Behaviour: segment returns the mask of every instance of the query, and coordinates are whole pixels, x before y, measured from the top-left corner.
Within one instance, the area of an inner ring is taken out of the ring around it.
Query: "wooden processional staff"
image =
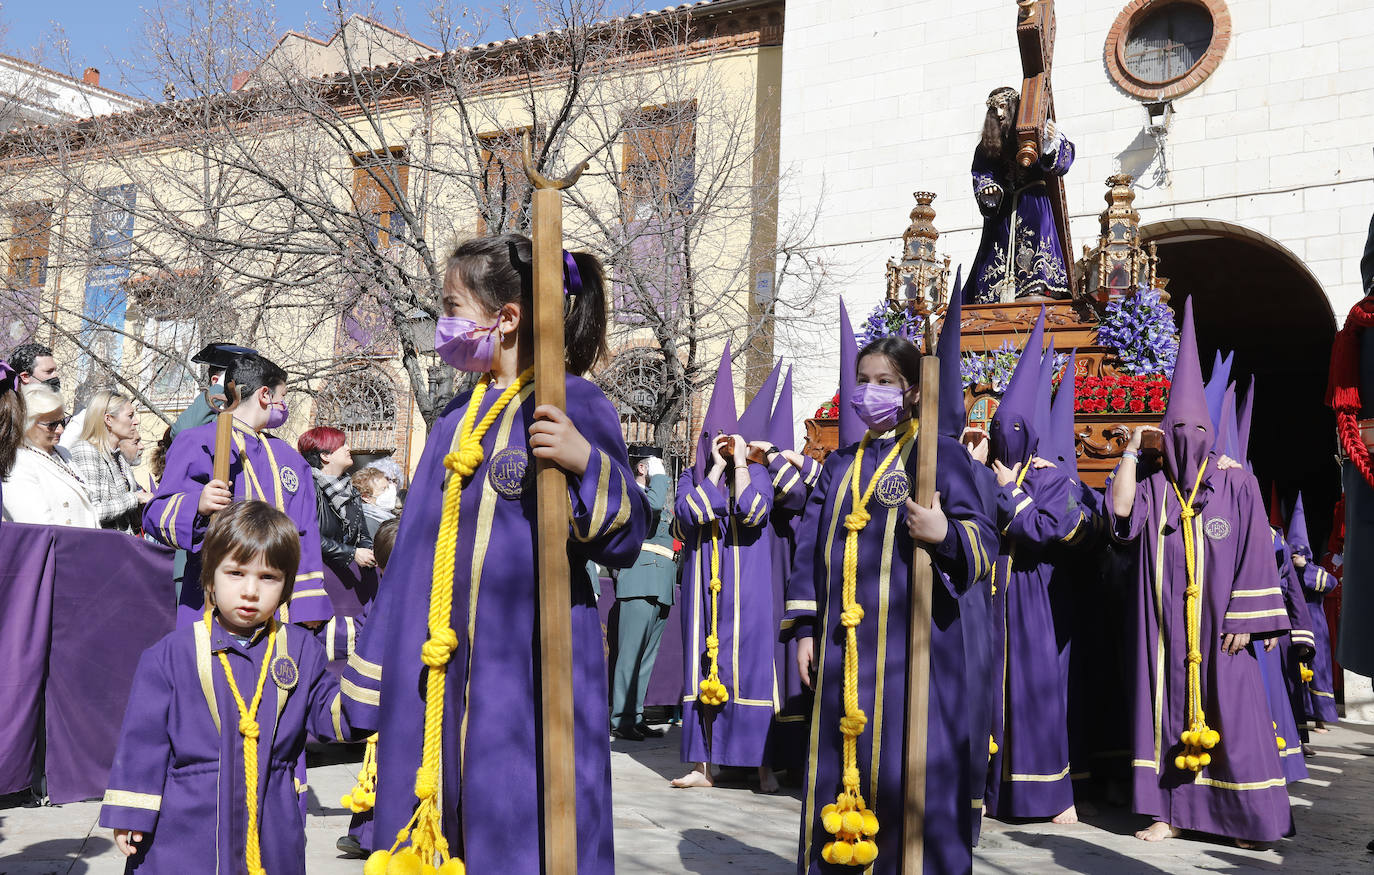
[[[224,395],[207,395],[207,403],[217,412],[212,479],[221,481],[232,486],[229,479],[233,426],[233,412],[242,400],[237,385],[232,381],[226,381],[223,387]]]
[[[548,460],[536,459],[536,472],[542,760],[543,872],[547,875],[576,875],[577,863],[575,757],[572,683],[571,600],[567,543],[569,535],[569,507],[566,476],[562,470]],[[584,162],[561,179],[550,180],[535,168],[528,134],[523,149],[524,168],[532,184],[533,336],[535,345],[534,384],[536,404],[566,409],[565,298],[561,191],[574,184],[588,165]]]
[[[913,550],[909,604],[909,625],[904,760],[905,789],[903,809],[903,840],[902,875],[921,875],[923,868],[925,799],[927,760],[929,688],[929,659],[931,636],[933,571],[931,553],[925,549],[917,548]],[[916,504],[929,508],[934,501],[936,454],[939,432],[939,357],[927,354],[921,358],[921,394],[919,398],[916,476],[912,491]],[[943,330],[960,330],[957,324]]]

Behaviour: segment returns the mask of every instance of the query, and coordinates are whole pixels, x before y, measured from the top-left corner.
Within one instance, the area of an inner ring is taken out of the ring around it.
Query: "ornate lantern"
[[[912,315],[922,317],[925,322],[926,348],[930,349],[930,335],[934,317],[943,310],[949,294],[949,257],[936,254],[935,244],[939,234],[933,223],[935,211],[931,205],[936,195],[930,192],[914,192],[917,203],[910,213],[910,225],[903,234],[903,256],[900,263],[890,259],[887,265],[887,303],[893,310],[907,308]]]

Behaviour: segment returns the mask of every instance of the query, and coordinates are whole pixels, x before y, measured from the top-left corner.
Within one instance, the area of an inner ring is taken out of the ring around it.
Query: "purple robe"
[[[326,621],[335,615],[324,585],[324,565],[321,557],[314,482],[307,461],[286,442],[265,433],[257,433],[235,419],[230,462],[230,484],[235,500],[259,499],[283,511],[296,523],[301,539],[300,561],[290,604],[282,607],[281,618],[297,623]],[[154,498],[143,508],[144,531],[157,541],[188,553],[178,609],[178,626],[199,622],[205,606],[200,580],[200,548],[210,519],[196,512],[202,488],[212,480],[217,425],[213,423],[184,430],[177,436],[168,452],[165,472]]]
[[[541,859],[540,713],[534,469],[529,453],[528,428],[533,423],[534,391],[532,383],[500,413],[483,439],[484,460],[462,489],[451,625],[460,640],[446,672],[441,798],[444,830],[452,854],[464,860],[469,872],[538,873]],[[358,726],[379,732],[375,846],[389,849],[415,809],[414,780],[420,762],[424,707],[422,647],[427,638],[427,618],[445,475],[443,459],[454,447],[457,429],[471,396],[465,393],[452,402],[431,431],[415,477],[386,576],[341,683],[346,709]],[[629,567],[640,553],[649,515],[646,497],[634,486],[615,409],[592,382],[567,376],[567,410],[593,449],[585,475],[568,478],[572,515],[568,546],[572,591],[572,635],[578,872],[613,872],[607,673],[602,632],[587,561],[613,568]],[[490,409],[499,394],[491,390],[482,401],[482,411]]]
[[[100,826],[144,832],[140,851],[128,860],[126,871],[142,873],[208,873],[242,875],[247,872],[245,853],[247,822],[242,738],[237,731],[240,715],[217,653],[224,652],[232,667],[235,683],[246,704],[251,702],[264,658],[275,661],[286,653],[296,664],[299,679],[290,691],[279,688],[269,673],[258,709],[258,820],[263,868],[274,875],[305,874],[305,825],[294,777],[295,764],[303,753],[307,734],[330,740],[347,740],[351,730],[342,712],[338,683],[326,669],[323,650],[307,631],[290,624],[281,625],[275,648],[269,654],[264,627],[245,646],[215,622],[208,631],[202,623],[177,629],[145,652],[137,669],[100,817]]]
[[[685,643],[681,759],[685,762],[705,762],[727,766],[756,767],[768,763],[768,741],[779,703],[774,661],[777,620],[773,614],[771,534],[768,525],[774,494],[767,468],[757,464],[748,464],[750,484],[739,496],[732,495],[733,468],[727,466],[719,487],[704,476],[699,484],[691,468],[681,474],[675,498],[674,536],[683,542],[681,573],[682,630]],[[722,583],[717,609],[719,679],[729,692],[729,699],[721,706],[702,705],[697,696],[699,685],[709,674],[706,639],[711,629],[711,531],[718,532],[718,569]]]
[[[1074,805],[1070,776],[1067,711],[1069,652],[1069,624],[1051,602],[1052,559],[1059,548],[1079,539],[1092,525],[1073,495],[1079,488],[1061,469],[1031,467],[1019,488],[1014,482],[997,488],[997,524],[1003,536],[994,574],[993,631],[1002,646],[994,655],[1000,665],[998,688],[1002,694],[994,704],[992,733],[999,749],[990,760],[986,801],[989,814],[1000,817],[1051,818]]]
[[[962,623],[964,601],[983,597],[997,541],[977,488],[971,456],[956,440],[942,436],[938,443],[936,484],[949,525],[945,541],[930,549],[934,564],[929,692],[924,871],[932,874],[971,871],[975,784],[982,786],[982,770],[973,771],[977,748],[986,756],[987,736],[972,738],[969,686],[977,681],[966,650],[966,636],[982,636],[984,628]],[[883,480],[898,478],[891,488],[883,487],[870,501],[871,522],[859,533],[856,600],[866,611],[858,628],[858,699],[868,723],[857,744],[862,796],[881,824],[873,873],[899,872],[901,857],[909,586],[913,545],[907,531],[901,472],[914,479],[916,457],[914,440]],[[841,789],[843,629],[840,623],[843,557],[846,534],[842,521],[852,507],[850,488],[857,446],[839,449],[828,456],[797,531],[795,562],[788,580],[784,632],[794,637],[815,637],[817,673],[798,867],[805,874],[831,870],[819,859],[823,845],[833,837],[821,826],[821,811]],[[864,487],[895,442],[890,433],[873,439],[864,452],[860,482]]]
[[[1315,562],[1306,548],[1297,548],[1294,553],[1305,553],[1306,566],[1294,570],[1301,584],[1306,602],[1315,651],[1310,665],[1314,678],[1306,684],[1303,713],[1307,719],[1332,723],[1339,721],[1339,715],[1335,704],[1330,634],[1323,604],[1325,597],[1340,585],[1340,581]]]
[[[996,303],[1026,296],[1069,297],[1067,266],[1051,208],[1052,194],[1046,180],[1066,174],[1074,161],[1074,145],[1060,133],[1037,165],[1024,169],[1012,159],[995,164],[977,153],[971,170],[975,195],[992,185],[1000,191],[995,204],[978,201],[984,220],[981,241],[962,293],[964,302],[972,304]]]
[[[1275,841],[1290,832],[1291,818],[1286,785],[1256,654],[1263,644],[1257,640],[1233,656],[1221,649],[1224,634],[1249,633],[1255,640],[1276,636],[1290,629],[1263,505],[1254,477],[1239,469],[1217,470],[1214,454],[1194,503],[1194,538],[1199,552],[1201,691],[1207,725],[1221,734],[1220,742],[1211,752],[1211,765],[1196,773],[1175,767],[1174,758],[1181,752],[1180,733],[1188,728],[1185,613],[1187,574],[1179,501],[1163,470],[1139,482],[1130,518],[1116,520],[1115,533],[1122,540],[1135,543],[1139,573],[1136,597],[1133,767],[1135,811],[1172,826],[1253,841]]]
[[[786,577],[792,566],[796,540],[796,530],[807,500],[819,477],[822,464],[808,456],[802,456],[803,467],[799,470],[778,453],[768,467],[774,490],[774,503],[770,518],[774,606],[774,619],[780,622],[785,612]],[[812,691],[804,685],[796,666],[796,640],[790,636],[778,636],[774,649],[774,662],[778,678],[779,707],[770,744],[773,768],[803,768],[806,763],[806,746],[809,719],[813,703]]]

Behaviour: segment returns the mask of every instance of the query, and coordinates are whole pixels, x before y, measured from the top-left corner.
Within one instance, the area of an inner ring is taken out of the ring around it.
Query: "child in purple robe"
[[[1335,704],[1330,634],[1323,604],[1324,599],[1339,586],[1339,580],[1315,562],[1307,531],[1301,496],[1299,496],[1289,518],[1287,528],[1288,540],[1291,550],[1291,563],[1302,588],[1308,611],[1309,627],[1313,636],[1314,654],[1308,667],[1310,674],[1303,685],[1300,715],[1306,719],[1315,721],[1315,731],[1326,732],[1325,724],[1340,719]]]
[[[138,665],[100,817],[100,825],[114,829],[116,845],[128,858],[127,873],[305,873],[305,833],[294,773],[308,734],[326,740],[346,740],[352,732],[342,712],[338,683],[328,671],[322,646],[305,630],[273,617],[291,594],[301,548],[295,523],[265,503],[247,500],[217,512],[203,536],[201,581],[209,606],[198,623],[177,629],[145,652]]]
[[[144,532],[166,545],[188,553],[179,601],[178,625],[198,623],[203,609],[202,591],[195,584],[200,574],[200,550],[211,515],[237,500],[255,499],[269,503],[294,520],[301,538],[301,559],[291,599],[282,606],[281,620],[316,627],[333,617],[334,612],[324,586],[315,493],[309,465],[293,446],[266,431],[284,425],[289,415],[285,399],[287,374],[264,356],[242,354],[226,370],[226,381],[237,385],[242,401],[234,408],[229,483],[212,479],[217,426],[214,422],[180,431],[168,451],[165,472],[155,495],[143,509]]]
[[[446,875],[464,861],[468,872],[537,873],[541,867],[541,731],[535,459],[550,461],[566,471],[571,515],[567,544],[570,572],[578,872],[592,875],[614,871],[605,654],[592,582],[586,570],[589,560],[610,568],[628,568],[640,553],[649,517],[647,498],[634,484],[616,410],[596,385],[580,377],[605,349],[606,307],[602,267],[594,255],[564,253],[567,412],[534,403],[533,263],[530,240],[518,234],[471,239],[457,248],[445,268],[435,350],[450,367],[480,375],[475,388],[456,397],[436,422],[428,438],[402,517],[394,554],[342,681],[346,710],[363,730],[378,731],[372,867],[430,865]]]
[[[729,346],[725,346],[712,395],[703,423],[694,466],[681,474],[676,495],[674,536],[683,542],[681,576],[682,626],[685,649],[681,758],[695,768],[670,783],[677,788],[713,786],[712,765],[757,769],[761,792],[772,793],[779,787],[769,761],[769,742],[775,714],[780,708],[774,663],[775,632],[770,519],[775,494],[767,468],[748,462],[749,447],[735,417]],[[748,415],[767,408],[756,399],[744,420],[768,418]]]
[[[958,873],[971,871],[975,783],[982,785],[982,770],[972,766],[987,750],[986,725],[972,738],[969,687],[981,680],[970,667],[965,637],[985,634],[985,626],[964,624],[963,601],[988,577],[998,541],[977,490],[973,459],[959,442],[942,434],[938,439],[935,504],[926,509],[912,499],[917,424],[911,418],[919,397],[919,352],[910,342],[890,336],[873,342],[859,353],[854,404],[869,429],[859,443],[830,453],[807,502],[797,534],[795,561],[787,582],[785,633],[797,639],[798,670],[815,688],[798,867],[804,873],[845,871],[836,866],[872,867],[874,873],[898,873],[902,863],[903,774],[909,586],[914,550],[928,550],[934,565],[929,676],[924,872]]]
[[[1214,449],[1214,427],[1204,397],[1190,298],[1186,302],[1179,351],[1163,423],[1163,467],[1138,476],[1137,467],[1144,427],[1136,429],[1108,488],[1115,537],[1136,546],[1139,572],[1136,594],[1133,772],[1135,810],[1155,821],[1136,836],[1149,842],[1168,839],[1187,829],[1230,837],[1244,844],[1277,840],[1291,829],[1291,813],[1273,725],[1266,702],[1256,652],[1262,641],[1284,633],[1289,627],[1262,501],[1253,477],[1235,468],[1221,468]]]

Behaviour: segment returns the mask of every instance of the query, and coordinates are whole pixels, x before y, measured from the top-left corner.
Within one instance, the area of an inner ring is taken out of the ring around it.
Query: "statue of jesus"
[[[972,172],[974,194],[984,221],[980,245],[962,295],[966,304],[1000,303],[1028,297],[1066,298],[1070,296],[1065,258],[1054,221],[1048,179],[1065,174],[1074,160],[1074,147],[1051,120],[1046,122],[1041,159],[1027,168],[1017,163],[1016,121],[1020,97],[1014,89],[1002,86],[989,94],[981,139],[975,151]]]

